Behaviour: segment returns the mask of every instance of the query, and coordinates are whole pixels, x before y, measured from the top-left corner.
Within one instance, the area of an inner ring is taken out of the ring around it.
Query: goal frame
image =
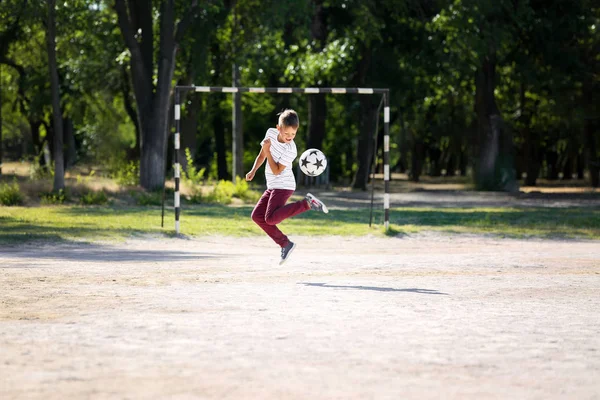
[[[180,193],[180,181],[181,167],[179,160],[181,125],[181,94],[189,91],[204,93],[244,93],[307,94],[339,94],[382,95],[384,108],[384,134],[383,153],[384,175],[384,223],[385,231],[389,231],[389,206],[390,202],[389,193],[390,170],[389,165],[389,125],[390,119],[389,96],[389,88],[339,88],[329,87],[325,88],[317,87],[300,88],[296,87],[236,87],[180,85],[174,87],[174,119],[175,123],[174,146],[174,180],[175,185],[174,200],[175,222],[175,232],[178,236],[180,232],[181,198]]]

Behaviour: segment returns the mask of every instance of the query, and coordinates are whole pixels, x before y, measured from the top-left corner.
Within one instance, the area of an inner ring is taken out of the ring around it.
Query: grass
[[[390,230],[386,236],[397,236],[424,231],[438,231],[452,233],[492,234],[503,237],[528,237],[562,239],[569,238],[600,239],[600,210],[596,208],[577,208],[561,209],[539,208],[426,208],[397,208],[390,211]],[[161,207],[135,207],[103,206],[85,207],[73,205],[33,207],[0,207],[0,244],[11,244],[42,241],[99,240],[119,241],[137,235],[149,234],[169,236],[173,235],[174,218],[171,210],[165,211],[165,227],[161,228]],[[380,210],[374,213],[375,226],[369,227],[369,209],[353,209],[349,210],[332,210],[328,215],[310,212],[299,215],[282,223],[281,228],[289,235],[331,235],[350,236],[373,235],[385,237],[382,226],[383,214]],[[181,218],[181,232],[188,236],[217,235],[252,236],[264,234],[250,218],[252,206],[232,207],[217,205],[195,205],[184,208]]]

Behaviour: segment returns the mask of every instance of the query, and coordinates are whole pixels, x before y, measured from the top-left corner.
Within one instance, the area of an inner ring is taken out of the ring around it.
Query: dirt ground
[[[288,264],[278,266],[278,250],[266,237],[252,238],[209,237],[192,239],[137,238],[121,244],[57,244],[0,247],[0,399],[403,399],[600,399],[600,242],[567,240],[514,240],[480,236],[425,233],[397,238],[292,237],[299,244]]]

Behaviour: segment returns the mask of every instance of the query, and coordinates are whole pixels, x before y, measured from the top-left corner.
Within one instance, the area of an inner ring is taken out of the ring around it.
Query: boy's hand
[[[253,170],[249,172],[246,175],[246,181],[252,181],[252,179],[253,179],[255,175],[255,171]]]

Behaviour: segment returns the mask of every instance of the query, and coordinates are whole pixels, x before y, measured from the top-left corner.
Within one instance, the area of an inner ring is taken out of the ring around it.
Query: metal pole
[[[180,215],[180,167],[179,160],[180,138],[180,92],[176,87],[175,92],[175,98],[174,115],[176,131],[174,137],[174,146],[175,150],[174,157],[174,169],[175,187],[174,198],[175,220],[175,233],[179,235],[180,227],[179,219]]]
[[[373,216],[374,198],[375,174],[375,169],[377,165],[378,140],[379,124],[379,119],[382,105],[383,105],[385,95],[383,95],[377,109],[377,118],[374,136],[373,141],[374,139],[374,144],[373,159],[371,163],[371,201],[370,210],[369,227],[371,227],[372,223]]]
[[[389,89],[384,95],[384,155],[383,153],[384,163],[384,224],[386,233],[389,229],[389,207],[390,203],[389,190],[390,173],[389,162],[389,123],[390,119],[389,96]]]

